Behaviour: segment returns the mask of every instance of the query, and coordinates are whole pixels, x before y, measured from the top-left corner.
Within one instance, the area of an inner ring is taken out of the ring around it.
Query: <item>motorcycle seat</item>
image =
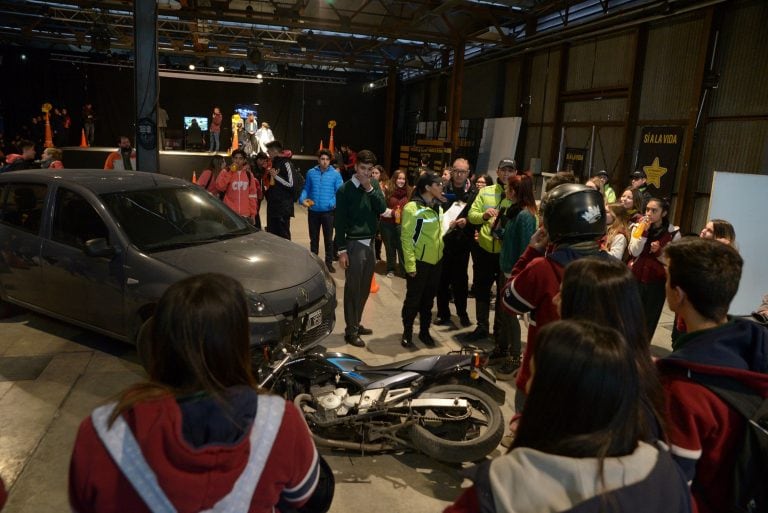
[[[364,364],[355,366],[355,370],[359,372],[403,371],[409,371],[422,372],[432,369],[436,360],[440,358],[439,356],[432,356],[426,357],[422,356],[420,357],[413,357],[405,360],[397,361],[379,365],[370,365]]]

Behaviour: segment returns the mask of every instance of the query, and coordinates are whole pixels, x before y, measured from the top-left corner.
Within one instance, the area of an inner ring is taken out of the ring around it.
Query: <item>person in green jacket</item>
[[[513,204],[505,195],[505,186],[509,178],[517,174],[517,167],[514,159],[506,158],[500,161],[497,169],[498,183],[479,190],[468,214],[469,222],[478,226],[478,250],[473,253],[473,264],[475,264],[474,289],[476,304],[476,330],[463,337],[463,342],[475,342],[489,338],[491,289],[494,282],[497,282],[497,289],[501,290],[503,283],[499,270],[499,256],[506,210]],[[500,319],[496,318],[494,322],[494,334],[497,338],[501,332]],[[493,356],[498,359],[501,355]]]
[[[414,321],[418,313],[420,318],[419,338],[427,347],[432,347],[436,344],[429,332],[432,314],[432,308],[440,277],[443,253],[443,241],[441,229],[442,219],[442,209],[437,200],[443,197],[443,183],[441,177],[428,171],[418,178],[412,200],[407,203],[402,213],[402,223],[401,240],[404,258],[407,288],[402,310],[403,330],[401,345],[407,348],[413,347],[412,337]]]

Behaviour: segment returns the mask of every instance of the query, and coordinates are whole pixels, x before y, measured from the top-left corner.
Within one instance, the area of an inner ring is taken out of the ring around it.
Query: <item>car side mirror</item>
[[[92,257],[105,257],[110,258],[116,254],[116,249],[108,243],[107,238],[94,238],[96,239],[91,239],[85,242],[85,254]]]

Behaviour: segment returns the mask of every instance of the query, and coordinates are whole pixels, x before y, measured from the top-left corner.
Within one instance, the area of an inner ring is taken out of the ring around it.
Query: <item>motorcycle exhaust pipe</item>
[[[349,450],[364,452],[380,452],[393,449],[392,445],[380,443],[378,444],[365,443],[361,442],[359,443],[327,439],[313,433],[313,438],[316,446]]]

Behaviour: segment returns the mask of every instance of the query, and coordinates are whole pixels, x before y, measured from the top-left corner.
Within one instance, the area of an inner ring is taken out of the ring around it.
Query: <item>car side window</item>
[[[53,220],[52,239],[58,242],[79,248],[85,248],[86,241],[98,238],[105,238],[109,241],[109,230],[95,209],[85,198],[74,192],[60,187],[56,194],[56,200]]]
[[[17,227],[25,231],[37,234],[40,229],[44,202],[47,191],[47,186],[42,184],[13,184],[5,184],[0,207],[0,222]]]

